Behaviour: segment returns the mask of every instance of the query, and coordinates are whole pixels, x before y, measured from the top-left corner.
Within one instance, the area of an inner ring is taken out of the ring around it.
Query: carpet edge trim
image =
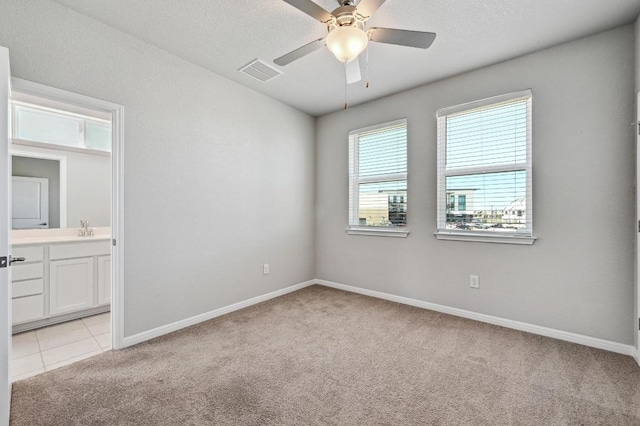
[[[320,279],[316,279],[315,284],[373,297],[456,316],[517,330],[591,347],[634,357],[639,364],[638,352],[634,346],[579,334],[498,317],[461,309],[391,294],[338,283]]]
[[[200,323],[244,308],[308,287],[315,284],[315,280],[311,280],[296,284],[268,293],[254,297],[204,313],[136,334],[123,338],[123,348],[132,346],[157,337]]]

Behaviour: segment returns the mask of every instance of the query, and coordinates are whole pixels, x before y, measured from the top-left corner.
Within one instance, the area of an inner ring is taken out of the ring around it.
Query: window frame
[[[112,151],[112,146],[109,150],[105,150],[87,146],[86,138],[87,130],[87,125],[92,125],[107,128],[111,130],[111,121],[104,119],[48,107],[16,100],[11,100],[12,116],[12,138],[15,143],[22,145],[28,145],[70,151],[96,154],[110,156]],[[77,121],[78,127],[78,135],[81,146],[66,145],[50,142],[37,141],[18,138],[20,125],[20,111],[24,111],[61,117]]]
[[[532,141],[532,90],[528,89],[445,108],[439,109],[437,113],[437,156],[438,160],[437,169],[437,226],[434,234],[438,240],[469,241],[532,245],[536,239],[533,234]],[[446,171],[447,142],[446,125],[447,117],[451,115],[515,101],[521,99],[526,99],[527,109],[526,162],[521,164],[482,166],[474,166]],[[446,210],[447,196],[446,181],[448,177],[518,171],[524,171],[526,175],[526,221],[524,230],[510,232],[446,229]]]
[[[407,172],[403,173],[383,174],[359,178],[359,151],[358,136],[363,133],[394,126],[403,125],[407,134],[405,148],[408,152],[408,122],[407,117],[395,120],[352,130],[348,133],[349,145],[348,173],[349,185],[349,200],[347,234],[354,235],[363,235],[393,237],[407,237],[409,233],[408,225],[401,227],[385,227],[365,226],[359,225],[359,184],[375,183],[399,181],[403,180],[407,181],[407,193],[408,191],[408,154],[407,157]]]

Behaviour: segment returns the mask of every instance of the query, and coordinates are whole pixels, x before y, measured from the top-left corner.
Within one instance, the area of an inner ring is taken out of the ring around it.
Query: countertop
[[[79,237],[80,228],[48,229],[18,230],[13,230],[11,236],[11,246],[32,245],[38,245],[62,243],[84,243],[102,241],[107,241],[111,239],[111,229],[108,227],[102,227],[100,228],[89,228],[94,230],[94,236]]]

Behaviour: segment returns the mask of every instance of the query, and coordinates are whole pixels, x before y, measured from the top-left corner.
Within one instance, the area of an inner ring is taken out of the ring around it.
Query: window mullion
[[[524,163],[520,164],[495,166],[469,167],[451,170],[446,170],[441,173],[445,177],[462,176],[469,175],[484,174],[505,172],[520,171],[526,171],[528,167],[528,163]]]
[[[400,174],[394,174],[380,175],[370,176],[357,178],[353,179],[358,182],[358,184],[374,183],[389,182],[407,180],[407,173],[402,173]]]

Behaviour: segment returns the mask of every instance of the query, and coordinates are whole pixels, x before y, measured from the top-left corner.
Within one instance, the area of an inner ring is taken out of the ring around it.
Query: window
[[[105,152],[111,152],[111,125],[110,121],[27,103],[14,101],[13,108],[14,125],[13,130],[13,137],[18,140],[62,146],[70,148],[95,150]]]
[[[531,123],[532,97],[530,90],[439,110],[437,114],[438,124],[438,227],[436,235],[439,239],[502,242],[532,244],[534,240],[532,230]]]
[[[405,238],[408,233],[406,228],[407,222],[407,121],[404,119],[352,131],[349,134],[349,224],[348,233],[352,234],[400,236]]]
[[[462,211],[466,211],[466,195],[459,195],[458,198],[458,210]]]

